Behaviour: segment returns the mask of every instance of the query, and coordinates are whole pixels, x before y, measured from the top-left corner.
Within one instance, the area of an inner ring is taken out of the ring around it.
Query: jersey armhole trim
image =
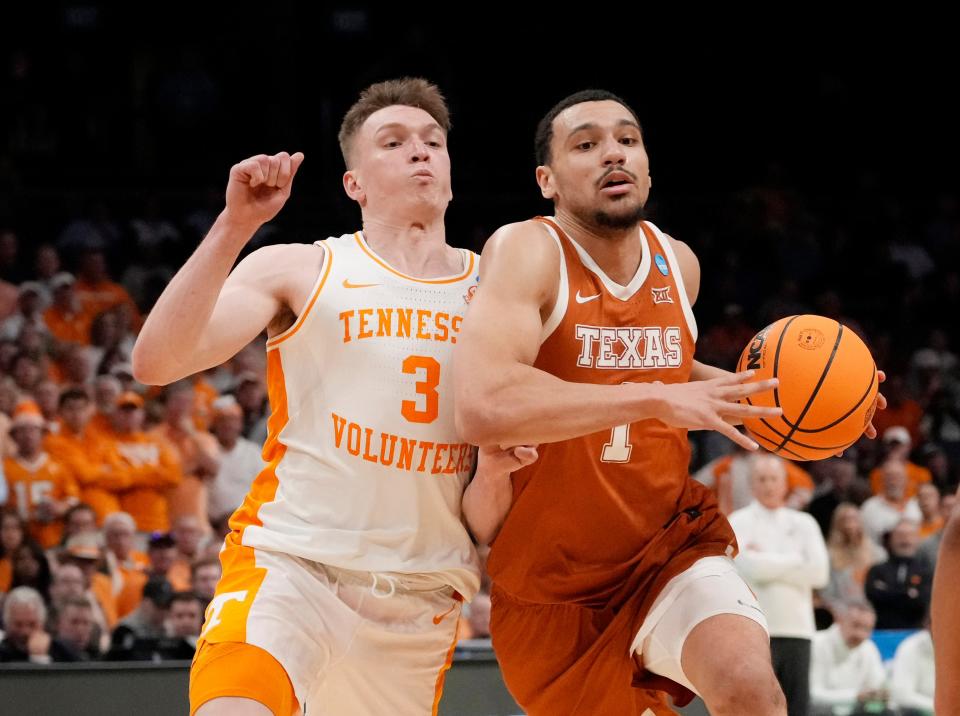
[[[671,245],[670,240],[660,229],[650,222],[645,222],[654,232],[665,254],[668,262],[673,272],[679,295],[681,306],[694,342],[698,339],[698,329],[695,317],[686,291],[681,269]]]
[[[555,304],[550,314],[544,323],[541,331],[540,346],[557,330],[566,312],[569,298],[569,286],[565,254],[560,238],[550,223],[543,221],[541,223],[556,243],[559,251],[560,266],[558,292]]]
[[[274,348],[284,341],[296,334],[306,319],[314,305],[330,273],[333,260],[333,253],[329,243],[324,240],[323,245],[324,255],[321,268],[310,297],[300,312],[297,319],[291,327],[267,340],[267,350]]]

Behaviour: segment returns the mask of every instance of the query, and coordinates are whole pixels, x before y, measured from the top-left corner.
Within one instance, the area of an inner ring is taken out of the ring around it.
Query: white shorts
[[[765,617],[753,593],[736,570],[732,559],[721,556],[701,558],[687,569],[670,580],[658,596],[641,626],[630,648],[630,653],[641,655],[644,668],[659,675],[666,677],[700,695],[682,669],[681,658],[684,642],[694,627],[708,618],[720,614],[738,614],[757,622],[769,633]]]
[[[210,642],[243,642],[262,648],[279,662],[288,675],[300,706],[310,716],[379,716],[387,713],[432,714],[440,696],[444,674],[452,660],[462,600],[453,588],[427,575],[377,574],[337,569],[285,554],[228,544],[222,554],[225,572],[206,614],[206,623],[201,638]]]

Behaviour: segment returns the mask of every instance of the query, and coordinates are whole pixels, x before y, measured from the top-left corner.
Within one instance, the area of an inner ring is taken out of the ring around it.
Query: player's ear
[[[348,197],[357,202],[362,206],[366,203],[366,195],[360,183],[359,178],[353,170],[347,170],[343,176],[343,186]]]
[[[537,167],[536,172],[536,178],[537,182],[540,187],[542,195],[545,199],[551,200],[555,197],[556,193],[554,182],[554,176],[549,166],[542,165]]]

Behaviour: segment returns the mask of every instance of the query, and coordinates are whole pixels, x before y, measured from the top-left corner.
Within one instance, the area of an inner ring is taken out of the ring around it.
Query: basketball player
[[[276,245],[256,250],[230,271],[244,244],[287,202],[303,153],[253,156],[231,168],[225,208],[202,243],[162,294],[138,339],[132,359],[139,381],[165,384],[226,361],[267,328],[267,386],[272,410],[263,456],[267,464],[232,519],[221,557],[224,572],[210,605],[191,673],[191,712],[202,716],[300,713],[321,714],[435,714],[452,655],[461,602],[478,591],[478,557],[460,518],[460,500],[474,461],[474,449],[456,437],[448,360],[477,281],[476,256],[445,244],[444,214],[451,197],[447,107],[437,88],[421,79],[404,79],[370,86],[344,117],[339,137],[347,168],[342,184],[360,206],[364,230],[306,245]],[[507,451],[487,450],[478,472],[513,469],[524,462]]]
[[[960,590],[960,511],[955,509],[944,530],[935,569],[931,613],[931,631],[934,645],[936,672],[935,685],[935,713],[944,716],[960,716],[960,617],[960,611],[957,607],[956,598]]]
[[[693,361],[697,329],[692,310],[699,287],[699,265],[692,251],[642,218],[650,186],[648,162],[636,113],[622,100],[604,91],[583,91],[561,101],[543,119],[536,135],[537,179],[544,197],[554,202],[557,216],[504,226],[487,243],[482,258],[482,286],[473,302],[456,352],[456,416],[465,440],[482,445],[540,444],[538,461],[508,479],[475,480],[463,506],[469,522],[488,536],[497,531],[503,504],[513,504],[493,544],[487,567],[493,580],[491,632],[506,683],[525,711],[533,716],[672,713],[663,691],[682,704],[698,692],[712,714],[786,714],[784,698],[772,670],[765,620],[754,596],[734,569],[735,538],[712,493],[689,477],[686,429],[714,429],[751,451],[758,445],[731,426],[746,416],[777,416],[781,411],[741,405],[736,400],[774,388],[776,380],[748,383],[751,373],[730,374]]]

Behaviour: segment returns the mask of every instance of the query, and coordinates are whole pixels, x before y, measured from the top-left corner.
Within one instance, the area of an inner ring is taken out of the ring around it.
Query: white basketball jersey
[[[268,465],[256,479],[247,498],[231,519],[231,528],[242,530],[243,545],[286,553],[340,568],[377,572],[426,573],[442,578],[469,599],[479,587],[479,566],[476,552],[461,519],[461,497],[473,466],[475,449],[458,439],[454,423],[451,358],[467,305],[477,287],[477,255],[462,249],[463,269],[455,276],[422,280],[400,273],[375,254],[359,232],[319,242],[326,252],[316,286],[293,326],[267,342],[267,374],[271,413],[263,456]]]

